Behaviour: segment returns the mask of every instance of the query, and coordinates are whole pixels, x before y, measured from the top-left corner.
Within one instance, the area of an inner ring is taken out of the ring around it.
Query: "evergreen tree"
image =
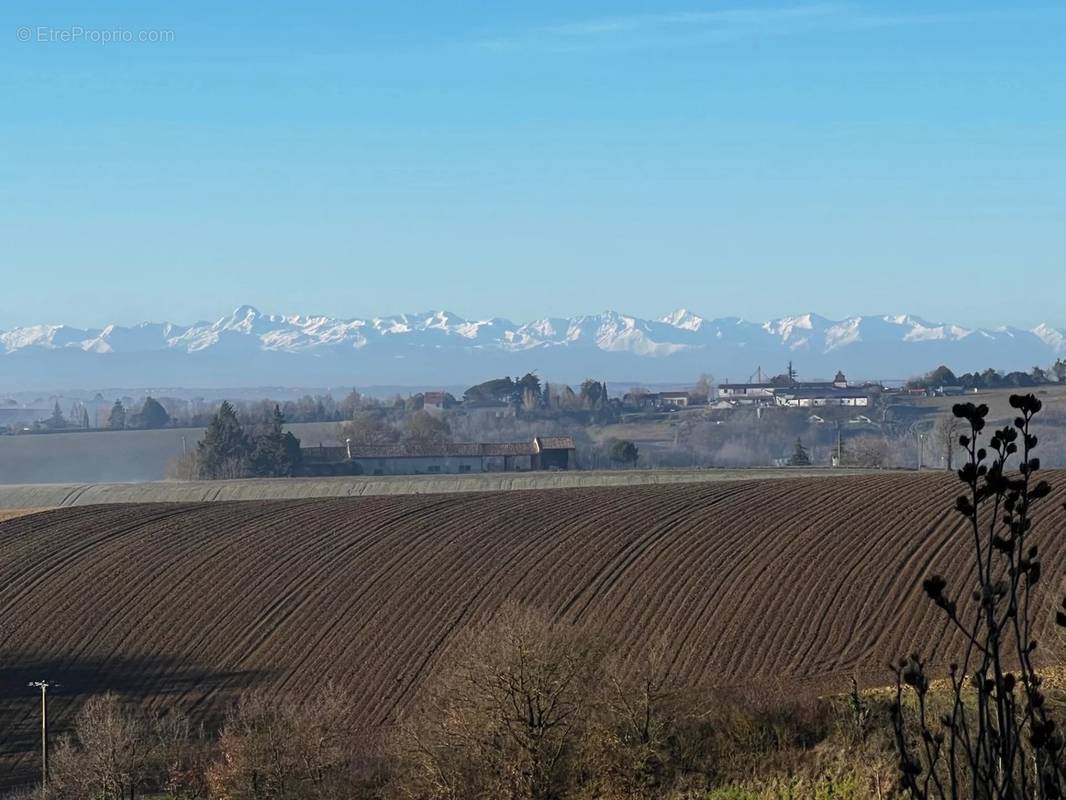
[[[255,437],[251,461],[255,475],[265,477],[282,477],[293,476],[300,462],[300,442],[292,433],[283,431],[285,418],[276,404],[270,421],[264,432]]]
[[[635,465],[639,457],[639,451],[637,447],[633,442],[626,440],[620,440],[613,442],[609,450],[609,456],[611,460],[624,464],[629,463]]]
[[[907,386],[910,388],[922,388],[933,389],[942,386],[951,386],[958,385],[958,378],[946,365],[942,365],[920,378],[916,378],[908,381]]]
[[[108,420],[108,428],[118,430],[125,429],[127,416],[126,411],[120,400],[116,400],[110,412]]]
[[[464,401],[474,403],[481,402],[504,401],[514,398],[517,390],[516,383],[509,377],[505,377],[491,380],[478,384],[467,389],[464,394]]]
[[[212,418],[208,426],[203,439],[197,444],[199,470],[202,477],[212,479],[245,477],[249,470],[250,449],[248,437],[240,423],[233,406],[227,401],[223,401],[218,411]]]
[[[789,466],[810,466],[811,463],[808,452],[802,443],[801,438],[796,438],[795,447],[793,453],[789,459]]]
[[[56,401],[53,410],[52,415],[47,419],[46,424],[49,428],[57,429],[67,427],[67,422],[65,417],[63,414],[58,401]]]
[[[606,407],[607,395],[605,385],[592,379],[586,379],[582,384],[580,388],[580,395],[582,406],[589,410],[598,410]]]
[[[169,424],[170,420],[169,415],[163,406],[149,395],[146,399],[140,414],[140,427],[147,429],[157,429],[165,427]]]
[[[540,404],[542,390],[540,378],[534,373],[528,373],[522,377],[514,381],[514,392],[511,400],[517,405],[528,405],[529,408],[534,408]]]

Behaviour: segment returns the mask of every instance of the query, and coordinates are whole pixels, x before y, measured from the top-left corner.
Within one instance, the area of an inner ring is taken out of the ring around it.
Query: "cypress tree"
[[[116,400],[109,415],[108,422],[109,428],[119,430],[126,428],[126,411],[120,400]]]
[[[63,414],[58,401],[56,401],[54,405],[53,411],[51,416],[46,423],[49,427],[55,429],[67,427],[67,421]]]
[[[165,427],[170,421],[169,415],[161,404],[149,395],[146,399],[140,415],[140,426],[147,429],[156,429]]]
[[[266,430],[255,438],[253,445],[252,465],[256,476],[273,477],[283,477],[293,475],[299,463],[300,457],[300,442],[292,433],[283,431],[285,418],[276,404]]]
[[[235,410],[228,401],[223,401],[218,411],[212,418],[202,439],[197,445],[198,459],[201,476],[210,479],[243,477],[247,474],[251,455],[248,437],[240,423]]]

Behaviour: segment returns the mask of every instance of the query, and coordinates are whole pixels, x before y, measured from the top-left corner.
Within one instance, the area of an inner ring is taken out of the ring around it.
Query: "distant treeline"
[[[295,400],[276,401],[269,398],[249,401],[225,400],[245,425],[268,425],[276,408],[287,423],[330,422],[342,423],[350,421],[361,411],[379,411],[404,414],[422,410],[477,409],[494,406],[504,407],[513,413],[542,418],[563,414],[578,414],[590,421],[609,422],[622,411],[622,400],[609,397],[607,383],[590,378],[573,387],[567,384],[542,381],[534,372],[522,376],[494,378],[469,387],[459,399],[447,391],[427,391],[382,398],[370,396],[353,389],[340,399],[330,394],[307,394]],[[11,432],[36,431],[154,429],[172,427],[207,427],[222,407],[224,401],[164,396],[138,398],[123,396],[111,402],[98,394],[91,401],[75,399],[65,406],[55,399],[52,415],[34,424],[11,428]],[[705,377],[695,389],[705,399],[710,387]]]
[[[979,372],[969,372],[958,375],[946,366],[941,366],[920,377],[911,379],[907,384],[907,388],[935,389],[946,386],[959,387],[967,389],[988,389],[1029,387],[1057,383],[1066,383],[1066,361],[1059,359],[1048,370],[1035,365],[1029,372],[1015,371],[1002,373],[992,368]]]
[[[226,401],[246,424],[268,424],[277,408],[287,423],[324,422],[348,422],[360,411],[393,411],[409,413],[422,410],[429,405],[442,409],[502,404],[519,411],[577,411],[608,412],[612,410],[605,383],[591,379],[585,380],[576,390],[565,384],[544,383],[533,373],[520,377],[494,379],[469,387],[461,400],[446,392],[416,392],[405,397],[399,394],[383,399],[363,394],[354,388],[340,400],[329,394],[306,395],[298,399],[278,402],[268,399],[253,401]],[[157,427],[207,427],[220,409],[223,402],[209,402],[199,398],[189,399],[162,397],[148,400],[166,410],[166,421]],[[145,412],[138,410],[135,414],[125,409],[136,407],[131,397],[115,401],[115,409],[106,428],[147,427],[139,423]]]

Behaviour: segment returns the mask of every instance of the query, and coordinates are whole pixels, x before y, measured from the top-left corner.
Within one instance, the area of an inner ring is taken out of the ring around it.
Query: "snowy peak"
[[[6,353],[32,348],[76,348],[97,354],[173,349],[194,352],[240,342],[257,349],[295,352],[340,346],[362,347],[373,341],[404,339],[410,344],[450,342],[455,347],[476,344],[508,350],[544,346],[591,346],[602,350],[636,352],[647,355],[666,355],[682,349],[705,348],[716,342],[798,349],[824,353],[861,343],[908,343],[957,342],[973,337],[989,340],[1031,339],[1058,353],[1066,349],[1066,331],[1043,323],[1030,330],[1006,327],[976,330],[948,323],[932,323],[911,315],[857,316],[835,321],[810,312],[757,323],[735,318],[708,319],[682,307],[658,319],[644,319],[609,310],[598,314],[566,318],[545,318],[519,325],[502,318],[468,320],[444,310],[362,319],[342,319],[319,315],[268,315],[247,304],[212,323],[202,322],[187,326],[147,322],[131,326],[110,325],[98,330],[85,330],[63,325],[33,325],[0,333],[0,343]]]
[[[671,381],[708,371],[722,375],[750,373],[757,365],[773,369],[792,361],[808,374],[831,375],[841,368],[863,376],[908,376],[943,363],[963,370],[988,367],[1025,369],[1066,356],[1066,330],[1043,323],[1029,330],[1017,328],[974,329],[950,323],[931,322],[912,315],[855,316],[834,320],[810,312],[757,323],[733,317],[708,319],[684,307],[653,320],[612,311],[566,318],[547,317],[519,324],[497,317],[466,319],[445,309],[365,319],[309,315],[271,315],[245,304],[218,320],[187,325],[159,322],[85,330],[60,324],[33,325],[0,332],[0,385],[17,379],[47,354],[80,351],[98,368],[123,355],[132,370],[165,352],[169,363],[184,358],[212,364],[212,373],[239,373],[275,353],[306,358],[284,360],[289,370],[314,362],[346,382],[370,379],[410,384],[430,375],[435,383],[512,371],[512,361],[549,374],[555,363],[572,379],[590,375],[609,377],[605,364],[616,364],[622,379],[636,380],[659,374]],[[35,375],[50,375],[49,367],[37,366]]]
[[[661,319],[661,322],[676,328],[695,332],[699,331],[705,322],[702,317],[684,308],[681,308],[669,314]]]
[[[1040,324],[1033,329],[1032,333],[1058,352],[1066,352],[1066,330],[1057,330],[1045,324]]]

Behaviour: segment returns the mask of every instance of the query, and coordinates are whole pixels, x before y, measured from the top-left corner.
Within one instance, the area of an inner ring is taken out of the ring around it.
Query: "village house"
[[[429,411],[442,411],[450,407],[454,404],[453,399],[447,392],[441,391],[429,391],[422,394],[423,409]]]
[[[777,389],[782,388],[775,384],[769,383],[726,383],[718,385],[718,399],[738,404],[772,404]]]
[[[626,393],[623,397],[623,407],[644,410],[657,410],[665,408],[686,408],[693,404],[689,391],[671,391],[657,392],[637,391]]]
[[[685,408],[690,404],[691,400],[689,393],[685,391],[668,391],[658,393],[659,401],[662,406],[668,406],[678,408]]]

